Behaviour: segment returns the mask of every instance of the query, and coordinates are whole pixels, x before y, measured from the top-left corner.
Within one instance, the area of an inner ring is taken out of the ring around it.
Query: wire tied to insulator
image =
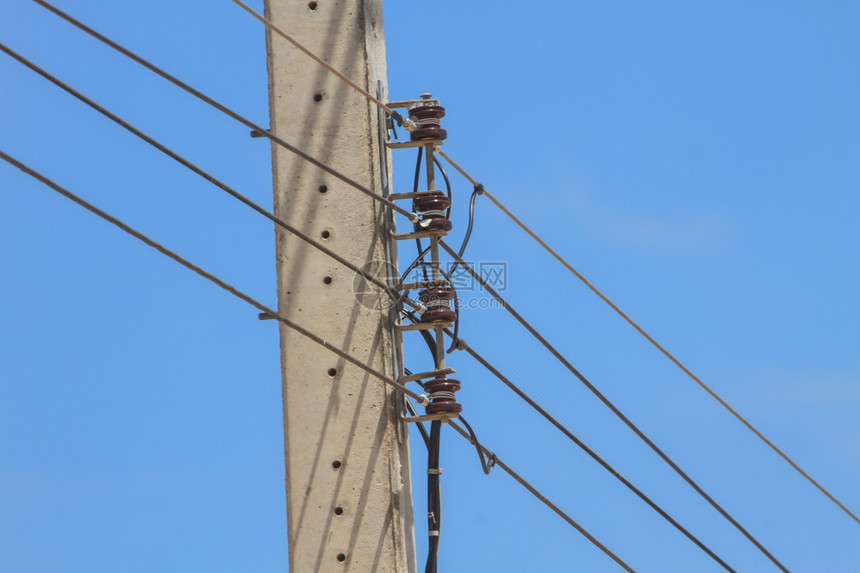
[[[426,407],[427,414],[441,414],[458,415],[462,410],[462,405],[456,402],[456,398],[455,394],[460,388],[460,381],[444,377],[435,379],[426,383],[424,387],[425,391],[430,393],[432,399],[432,403]]]
[[[395,110],[390,110],[389,113],[390,117],[392,117],[398,125],[410,132],[414,131],[417,127],[414,121],[410,120],[412,119],[405,118]]]
[[[422,315],[420,319],[422,323],[437,322],[452,322],[456,317],[455,311],[450,308],[450,301],[456,299],[456,293],[452,286],[445,285],[431,286],[420,291],[418,295],[419,301],[428,308]]]
[[[413,212],[421,216],[422,220],[418,225],[423,228],[428,228],[446,232],[451,230],[452,225],[448,217],[447,211],[451,206],[451,200],[444,192],[432,190],[423,193],[414,199],[412,207]]]
[[[426,216],[445,217],[447,212],[443,209],[434,210],[416,211],[416,215],[422,216]]]
[[[443,140],[447,138],[447,131],[441,128],[441,118],[445,116],[445,108],[438,104],[438,100],[431,100],[431,93],[422,94],[422,101],[414,104],[409,107],[409,120],[414,122],[415,128],[411,130],[410,137],[411,141],[432,140]]]

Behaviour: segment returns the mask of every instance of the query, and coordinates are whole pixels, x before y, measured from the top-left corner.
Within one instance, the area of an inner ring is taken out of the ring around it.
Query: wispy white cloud
[[[601,203],[590,193],[581,191],[570,195],[570,206],[569,213],[579,228],[592,235],[620,246],[637,250],[670,253],[716,253],[730,247],[733,230],[732,220],[727,216],[716,212],[658,213],[620,208]]]
[[[833,405],[846,406],[860,404],[860,375],[843,373],[813,373],[807,372],[802,374],[792,373],[785,373],[781,375],[771,375],[767,388],[767,393],[765,397],[771,404],[781,406],[824,406]]]

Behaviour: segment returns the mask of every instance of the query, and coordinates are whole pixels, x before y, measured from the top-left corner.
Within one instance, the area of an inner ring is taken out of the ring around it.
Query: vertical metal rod
[[[427,181],[427,191],[435,191],[435,168],[434,155],[435,147],[432,143],[425,146],[425,169]],[[435,356],[436,368],[445,368],[445,356],[444,329],[440,327],[435,328],[436,348]],[[434,281],[439,281],[442,277],[440,268],[439,249],[439,238],[435,236],[431,238],[431,256],[432,276]]]
[[[434,156],[435,144],[427,144],[425,147],[425,168],[427,180],[427,190],[431,191],[435,190],[435,175]]]

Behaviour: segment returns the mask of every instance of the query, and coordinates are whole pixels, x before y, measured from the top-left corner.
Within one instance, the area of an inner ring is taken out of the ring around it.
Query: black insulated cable
[[[470,198],[468,223],[464,238],[458,251],[458,257],[462,258],[470,239],[473,227],[475,215],[475,205],[477,196],[483,193],[483,186],[479,184],[475,186]],[[457,349],[459,337],[459,299],[455,299],[455,309],[456,317],[454,325],[454,332],[451,343],[446,352],[450,353]],[[448,274],[449,280],[453,282],[453,277],[459,263],[455,260]]]
[[[446,212],[446,218],[450,219],[453,203],[453,192],[451,183],[446,171],[444,167],[438,158],[434,155],[433,161],[439,171],[442,175],[445,182],[447,195],[449,200],[450,204]]]
[[[410,269],[414,268],[415,264],[420,264],[423,277],[425,282],[429,280],[426,265],[423,264],[423,258],[431,248],[423,249],[420,237],[416,237],[415,241],[418,255],[414,263],[410,265]],[[419,187],[421,162],[423,155],[423,147],[419,147],[418,150],[413,185],[413,193],[417,192]]]
[[[492,451],[485,457],[484,451],[481,447],[474,431],[471,426],[461,414],[458,418],[466,428],[469,434],[471,441],[475,445],[484,474],[489,475],[493,466],[495,465],[495,455]]]
[[[430,443],[428,450],[427,500],[428,522],[428,554],[424,573],[437,573],[437,563],[441,526],[441,502],[439,456],[441,431],[441,420],[435,420],[431,422]]]

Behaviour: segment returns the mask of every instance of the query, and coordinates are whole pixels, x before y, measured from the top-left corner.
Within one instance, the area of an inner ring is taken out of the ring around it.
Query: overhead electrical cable
[[[720,396],[643,329],[535,233],[531,230],[490,193],[485,191],[488,198],[572,273],[661,352],[776,453],[856,522],[860,525],[860,518],[856,515],[757,429]],[[301,51],[359,92],[363,96],[391,115],[402,125],[409,129],[409,123],[383,103],[368,93],[272,23],[239,0],[233,1],[270,29],[287,40]],[[476,187],[481,184],[437,147],[436,151],[470,182]],[[565,152],[600,119],[599,115],[565,150]],[[42,0],[34,0],[43,5]],[[558,157],[550,165],[556,162]]]
[[[366,280],[383,290],[396,301],[400,296],[391,287],[347,260],[329,248],[311,238],[272,213],[193,163],[151,137],[49,73],[45,70],[0,42],[0,50],[21,63],[125,129],[238,200],[273,222],[277,225],[338,262]],[[404,301],[412,303],[409,299],[404,297]]]
[[[602,393],[581,373],[527,321],[490,285],[444,241],[440,240],[439,245],[473,277],[492,296],[537,340],[565,367],[577,378],[626,425],[704,499],[711,505],[780,569],[784,572],[788,571],[763,545],[709,495],[641,430],[610,400]]]
[[[650,343],[704,390],[756,436],[856,522],[860,525],[860,518],[802,468],[781,449],[766,437],[750,422],[662,345],[568,262],[488,191],[484,190],[484,195],[569,271],[646,339]],[[481,185],[473,177],[441,150],[437,148],[436,153],[440,155],[473,185]]]
[[[499,467],[553,511],[624,569],[629,572],[634,573],[634,570],[572,518],[546,497],[530,483],[506,464],[493,452],[472,438],[469,433],[451,420],[447,424],[473,445],[482,450],[486,456],[493,460],[495,465]]]
[[[420,395],[414,392],[305,328],[271,309],[210,273],[199,267],[113,216],[95,206],[2,151],[0,151],[0,158],[82,207],[112,224],[173,260],[266,314],[270,316],[371,375],[411,397],[418,400]]]
[[[465,351],[536,411],[620,482],[720,565],[728,571],[735,571],[726,562],[683,526],[618,471],[564,425],[543,408],[534,400],[470,346],[462,338],[458,338],[458,348]],[[453,338],[454,334],[447,328],[446,333]]]
[[[418,215],[405,209],[319,160],[236,112],[206,95],[141,57],[108,38],[97,31],[43,0],[32,0],[53,13],[129,58],[237,121],[317,167],[348,185],[353,187],[378,202],[407,217],[411,221],[416,223],[419,219]]]

